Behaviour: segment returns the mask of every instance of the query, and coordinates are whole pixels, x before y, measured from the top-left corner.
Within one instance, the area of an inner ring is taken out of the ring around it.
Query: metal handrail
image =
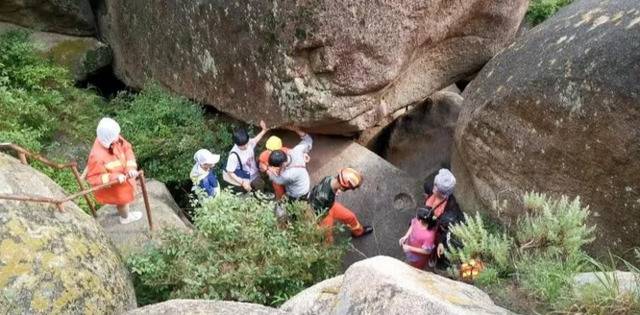
[[[12,149],[18,153],[19,159],[22,164],[29,165],[27,157],[30,157],[39,161],[52,168],[59,169],[70,168],[81,190],[83,191],[86,189],[77,168],[77,162],[73,161],[65,164],[57,163],[53,162],[38,154],[33,153],[22,147],[12,143],[0,143],[0,149],[4,148],[8,148]],[[94,217],[98,217],[97,216],[95,205],[89,197],[85,193],[84,197]]]
[[[69,163],[63,164],[53,162],[37,154],[35,154],[17,145],[9,143],[0,143],[0,148],[10,148],[18,152],[20,161],[27,166],[28,164],[27,156],[31,157],[40,161],[48,166],[58,169],[71,168],[82,191],[70,195],[63,198],[57,199],[42,196],[30,195],[14,195],[0,194],[0,199],[33,202],[40,202],[54,204],[60,212],[64,212],[64,206],[63,204],[80,196],[83,196],[90,206],[93,216],[97,217],[95,207],[88,196],[92,192],[106,188],[118,182],[117,180],[104,184],[85,189],[79,173],[77,170],[77,163],[74,161]],[[153,231],[153,225],[144,172],[140,170],[138,176],[140,183],[147,215],[148,223],[150,231]]]

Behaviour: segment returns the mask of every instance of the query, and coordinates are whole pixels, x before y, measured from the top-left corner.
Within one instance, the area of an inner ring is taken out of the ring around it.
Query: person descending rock
[[[416,217],[411,220],[410,226],[405,235],[398,241],[406,256],[406,262],[413,267],[420,269],[424,269],[428,262],[436,262],[429,259],[435,249],[436,233],[436,220],[433,209],[421,207],[417,209]],[[433,268],[435,264],[432,264],[428,267]]]
[[[459,241],[454,238],[450,230],[451,226],[464,221],[464,215],[459,206],[453,194],[456,183],[454,175],[447,169],[439,169],[432,186],[428,181],[424,183],[425,201],[425,207],[433,209],[433,213],[436,218],[437,231],[436,236],[437,247],[436,250],[438,268],[446,268],[450,265],[444,254],[445,250],[453,246],[458,247],[462,246]]]
[[[223,176],[224,181],[230,184],[235,192],[250,192],[261,187],[263,183],[260,178],[255,158],[255,146],[262,138],[268,130],[264,121],[260,121],[261,132],[253,138],[250,138],[245,128],[241,128],[234,130],[232,137],[234,145],[229,154]]]
[[[312,147],[312,138],[306,133],[298,129],[290,128],[291,130],[296,132],[303,140],[286,154],[283,150],[276,150],[272,152],[269,157],[269,166],[266,172],[271,180],[274,184],[281,185],[285,187],[287,197],[291,200],[306,200],[310,189],[310,178],[306,166],[306,157]]]
[[[199,149],[194,156],[195,164],[191,170],[190,177],[193,183],[193,190],[199,188],[206,192],[209,197],[216,197],[219,193],[219,185],[217,177],[213,168],[220,161],[220,156],[212,153],[208,150],[204,149]]]
[[[98,202],[102,204],[111,204],[116,206],[119,216],[119,223],[126,224],[142,219],[142,213],[138,211],[129,211],[129,204],[134,200],[136,183],[135,179],[138,175],[136,159],[131,144],[124,139],[120,134],[121,130],[119,124],[114,120],[106,117],[101,119],[97,127],[97,138],[94,143],[87,162],[87,180],[93,187],[112,182],[116,182],[108,187],[94,192],[95,197]]]
[[[266,149],[260,154],[258,160],[259,164],[259,168],[261,172],[266,172],[269,167],[269,157],[271,153],[276,150],[281,150],[285,153],[288,153],[290,149],[283,146],[282,141],[279,137],[275,136],[270,136],[267,140],[265,146]],[[285,187],[274,182],[272,182],[273,189],[275,194],[276,200],[280,200],[285,194]]]
[[[318,215],[325,215],[325,218],[321,221],[320,225],[327,228],[327,242],[333,242],[333,227],[336,220],[345,224],[351,231],[352,237],[360,237],[371,233],[374,229],[370,226],[362,226],[353,212],[343,205],[335,200],[337,193],[356,189],[362,184],[363,178],[359,172],[351,168],[342,168],[336,176],[327,176],[317,185],[312,189],[309,195],[309,203]]]

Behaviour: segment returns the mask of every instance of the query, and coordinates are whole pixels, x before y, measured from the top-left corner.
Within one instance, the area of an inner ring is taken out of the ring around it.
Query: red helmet
[[[361,184],[363,180],[363,176],[356,170],[351,168],[344,168],[339,171],[338,176],[338,181],[341,186],[346,189],[354,189],[358,188]]]

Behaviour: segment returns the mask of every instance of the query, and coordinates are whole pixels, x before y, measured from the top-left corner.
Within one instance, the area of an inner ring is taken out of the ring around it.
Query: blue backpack
[[[234,174],[240,178],[243,179],[250,180],[251,177],[249,172],[244,170],[241,159],[240,158],[237,152],[232,152],[229,154],[234,155],[235,155],[238,160],[238,167],[234,170]]]

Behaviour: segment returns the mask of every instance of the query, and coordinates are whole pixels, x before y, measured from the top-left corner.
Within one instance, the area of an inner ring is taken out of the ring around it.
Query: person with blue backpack
[[[193,183],[193,190],[201,189],[210,197],[215,197],[219,194],[220,186],[217,177],[213,168],[220,161],[220,156],[212,153],[208,150],[204,149],[199,149],[194,156],[195,164],[191,170],[190,177]]]
[[[238,192],[250,192],[259,188],[262,182],[255,158],[255,148],[257,144],[267,132],[268,129],[264,121],[260,121],[261,130],[254,138],[249,138],[248,131],[244,128],[239,128],[234,130],[232,137],[234,145],[229,154],[223,174],[223,178],[225,182],[231,185],[233,191]]]

